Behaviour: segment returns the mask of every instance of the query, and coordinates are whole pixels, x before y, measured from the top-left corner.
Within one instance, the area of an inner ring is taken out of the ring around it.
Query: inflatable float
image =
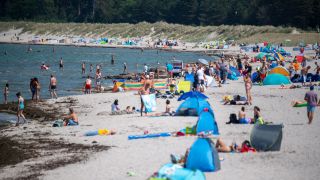
[[[85,136],[89,136],[104,135],[110,135],[112,132],[110,130],[106,129],[98,129],[100,130],[95,130],[86,132],[85,135]]]
[[[138,139],[149,138],[164,137],[172,136],[170,135],[172,134],[167,132],[165,133],[157,133],[153,134],[137,135],[130,135],[128,136],[128,140]]]

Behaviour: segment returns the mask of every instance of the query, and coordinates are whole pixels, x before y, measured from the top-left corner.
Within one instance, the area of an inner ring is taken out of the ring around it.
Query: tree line
[[[0,20],[4,21],[19,20],[23,20],[43,22],[77,22],[100,23],[136,23],[144,21],[152,23],[159,21],[164,21],[169,23],[173,23],[189,25],[222,25],[220,24],[233,25],[241,24],[254,25],[293,26],[305,29],[310,28],[317,28],[320,24],[320,0],[0,0]]]

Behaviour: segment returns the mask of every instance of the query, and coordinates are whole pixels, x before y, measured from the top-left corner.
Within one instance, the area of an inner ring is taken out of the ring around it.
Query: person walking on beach
[[[125,61],[123,64],[123,74],[126,74],[127,72],[127,65]]]
[[[238,70],[242,75],[243,67],[242,62],[240,56],[241,55],[238,55],[237,60],[237,66]]]
[[[320,105],[320,99],[318,103],[318,99],[317,95],[314,91],[314,86],[310,86],[310,91],[308,91],[305,95],[305,96],[304,100],[307,101],[307,115],[309,122],[308,120],[308,124],[311,124],[314,116],[314,112],[317,105]]]
[[[305,85],[307,79],[307,77],[308,71],[312,68],[310,66],[306,67],[303,67],[301,70],[302,82],[302,86],[306,86]]]
[[[247,103],[250,105],[252,105],[252,98],[251,93],[252,83],[249,73],[246,73],[245,77],[244,75],[245,91],[246,89]]]
[[[83,62],[82,65],[82,74],[85,74],[85,62]]]
[[[60,57],[59,68],[59,69],[63,70],[63,65],[64,67],[63,62],[63,61],[62,57]]]
[[[91,87],[92,79],[91,81],[90,76],[87,76],[87,78],[85,82],[84,91],[85,89],[84,93],[87,94],[91,94]]]
[[[17,119],[16,126],[18,126],[20,122],[20,116],[24,121],[25,124],[27,122],[25,116],[23,115],[23,111],[25,107],[24,104],[24,98],[22,97],[20,92],[19,91],[16,95],[18,99],[18,106],[17,115]]]
[[[51,93],[51,98],[58,98],[56,92],[56,88],[57,82],[56,78],[52,75],[51,75],[49,87],[50,95]]]
[[[4,104],[7,104],[7,101],[9,93],[9,83],[7,83],[5,84],[4,93]]]

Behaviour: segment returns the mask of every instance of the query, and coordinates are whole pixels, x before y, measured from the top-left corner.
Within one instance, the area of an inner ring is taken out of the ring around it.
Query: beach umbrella
[[[207,99],[208,97],[200,92],[198,91],[191,91],[186,93],[185,93],[181,95],[178,99],[178,101],[184,100],[190,97],[194,97],[200,99]]]
[[[279,53],[274,53],[274,58],[281,61],[284,61],[284,57]]]
[[[198,61],[202,64],[203,64],[207,66],[209,65],[208,61],[204,59],[198,59]]]

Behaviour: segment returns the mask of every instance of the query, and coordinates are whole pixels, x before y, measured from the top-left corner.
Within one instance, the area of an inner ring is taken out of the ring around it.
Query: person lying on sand
[[[303,101],[295,100],[291,102],[291,104],[293,107],[301,105],[306,103],[306,101]]]
[[[77,117],[76,113],[75,113],[73,108],[69,108],[69,112],[70,114],[65,117],[64,120],[64,126],[70,126],[79,125],[78,117]]]
[[[236,98],[229,96],[225,96],[223,97],[224,105],[230,104],[228,105],[247,105],[250,104],[246,101],[242,101],[240,96],[237,96]]]

